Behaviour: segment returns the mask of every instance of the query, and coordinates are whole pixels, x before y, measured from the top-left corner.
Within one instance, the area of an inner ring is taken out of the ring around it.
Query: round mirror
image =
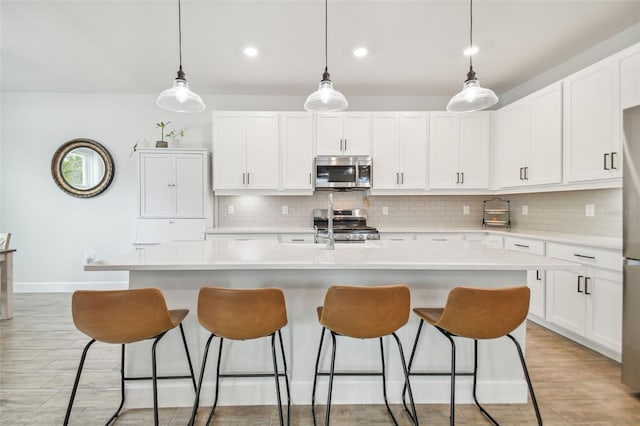
[[[86,198],[97,196],[109,187],[114,175],[114,163],[108,151],[98,142],[88,139],[74,139],[60,146],[53,156],[51,168],[53,178],[57,185],[65,192],[75,197]]]

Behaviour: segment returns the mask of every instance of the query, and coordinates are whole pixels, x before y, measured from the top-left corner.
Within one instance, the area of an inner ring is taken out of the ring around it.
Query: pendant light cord
[[[325,0],[325,72],[328,72],[328,0]]]
[[[181,72],[182,70],[182,47],[181,26],[181,0],[178,0],[178,6],[179,26],[179,68]]]
[[[470,44],[469,48],[472,49],[473,47],[473,0],[470,0],[470,30],[469,34],[470,40]],[[470,60],[470,70],[472,70],[472,57],[473,55],[470,50],[469,58]]]

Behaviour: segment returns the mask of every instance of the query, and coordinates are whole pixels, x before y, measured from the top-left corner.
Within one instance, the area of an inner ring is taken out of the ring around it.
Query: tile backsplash
[[[620,237],[622,233],[622,189],[595,190],[503,195],[499,197],[511,201],[511,219],[513,228],[531,229],[614,237]],[[403,227],[444,228],[481,227],[483,201],[494,196],[449,196],[431,195],[409,196],[368,196],[363,192],[334,192],[334,208],[368,208],[368,224],[378,227]],[[312,196],[217,196],[218,226],[225,227],[304,227],[312,225],[312,209],[327,207],[327,192],[317,192]],[[586,204],[594,204],[594,217],[585,216]],[[527,206],[528,214],[522,215],[522,206]],[[469,214],[463,214],[464,206],[469,206]],[[229,206],[233,206],[234,214],[229,214]],[[383,215],[383,207],[387,207],[388,215]],[[284,205],[289,214],[282,214]]]

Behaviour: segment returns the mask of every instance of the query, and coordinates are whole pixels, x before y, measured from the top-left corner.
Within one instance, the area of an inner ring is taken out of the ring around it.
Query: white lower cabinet
[[[594,268],[586,268],[584,272],[556,271],[552,272],[552,278],[548,283],[546,320],[585,338],[618,354],[621,352],[622,311],[622,283],[621,276],[613,272]]]
[[[546,280],[546,271],[540,270],[531,270],[527,272],[527,285],[530,290],[530,299],[529,318],[534,320],[539,319],[545,319],[545,310],[546,306],[545,302],[546,286],[545,284]]]
[[[397,241],[411,241],[416,239],[415,233],[392,232],[380,232],[380,240]]]
[[[157,244],[165,242],[174,241],[200,240],[204,239],[205,219],[155,218],[157,219],[142,218],[137,220],[136,234],[134,238],[134,244],[139,245]]]

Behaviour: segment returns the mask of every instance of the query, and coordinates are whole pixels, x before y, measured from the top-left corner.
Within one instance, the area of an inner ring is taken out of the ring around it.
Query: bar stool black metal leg
[[[399,425],[389,405],[387,397],[386,384],[386,373],[383,341],[382,337],[379,338],[380,348],[382,373],[382,379],[383,395],[385,404],[388,412],[395,426]]]
[[[542,426],[542,420],[538,405],[528,371],[523,353],[521,347],[519,343],[511,334],[506,334],[514,343],[517,349],[518,354],[523,368],[524,375],[528,385],[529,391],[534,408],[537,420],[539,426]]]
[[[194,371],[186,339],[182,323],[181,322],[179,326],[186,355],[189,367],[191,377],[194,389],[195,392],[197,389]]]
[[[484,416],[495,425],[500,426],[497,422],[484,408],[479,402],[476,395],[477,383],[478,354],[478,340],[474,338],[474,359],[473,382],[473,395],[474,401],[477,406]]]
[[[216,378],[215,393],[213,406],[211,411],[208,417],[206,424],[208,426],[211,422],[215,413],[215,410],[217,406],[219,391],[220,371],[220,367],[222,355],[223,344],[224,338],[220,337],[220,341],[218,355],[216,373]]]
[[[283,363],[285,381],[287,397],[287,424],[291,424],[290,417],[290,390],[288,378],[288,372],[285,353],[284,351],[283,338],[282,340],[281,330],[278,330],[278,335]]]
[[[63,425],[68,425],[69,420],[77,389],[88,349],[97,340],[93,339],[84,347],[83,351],[77,372],[69,402]]]
[[[409,416],[414,424],[414,425],[418,426],[418,419],[412,392],[409,379],[409,371],[406,364],[404,354],[400,340],[396,333],[392,333],[392,334],[397,344],[405,378],[405,384],[404,389],[407,389],[409,395],[411,407],[411,413],[407,410]],[[403,403],[404,401],[404,390],[403,392]]]
[[[316,425],[315,404],[316,386],[317,388],[318,371],[321,352],[323,344],[324,335],[325,335],[326,328],[323,327],[322,330],[318,350],[315,366],[314,378],[312,390],[312,405],[311,403],[313,422],[314,426]]]
[[[188,426],[193,426],[196,418],[199,405],[199,400],[206,364],[210,344],[215,334],[210,334],[205,346],[200,373],[192,413],[192,415],[189,421]]]
[[[411,375],[411,370],[419,339],[424,322],[424,320],[420,319],[418,328],[412,349],[407,370],[407,376]],[[406,412],[411,416],[411,414],[406,402],[405,396],[407,391],[407,387],[408,379],[403,388],[402,397],[402,401]],[[404,362],[404,357],[403,360]]]
[[[336,344],[336,335],[332,330],[331,334],[332,340],[332,352],[330,370],[328,392],[328,396],[327,400],[325,422],[325,426],[329,426],[330,422],[330,418],[331,402],[332,392],[334,373],[335,364]]]
[[[125,344],[121,344],[121,367],[120,371],[121,375],[121,401],[119,407],[109,420],[104,424],[107,426],[111,424],[118,416],[124,404],[125,398],[125,375],[124,371],[125,365]]]
[[[451,426],[455,425],[455,388],[456,366],[456,351],[455,342],[452,335],[441,329],[436,327],[439,331],[445,335],[450,342],[451,346],[451,379],[450,402],[450,424]]]
[[[284,426],[283,412],[282,407],[280,388],[278,368],[277,362],[276,351],[275,339],[276,335],[274,332],[271,336],[271,347],[273,363],[275,384],[276,384],[276,393],[278,405],[278,410],[279,416],[280,426]]]
[[[157,391],[157,371],[156,354],[156,350],[157,344],[160,340],[166,333],[166,332],[157,336],[154,340],[152,347],[152,376],[154,411],[154,422],[155,426],[159,426],[158,398]]]

